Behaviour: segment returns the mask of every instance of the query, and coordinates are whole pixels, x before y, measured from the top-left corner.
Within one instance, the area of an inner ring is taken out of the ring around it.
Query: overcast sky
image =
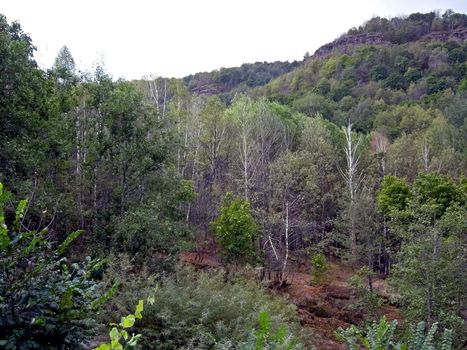
[[[467,13],[467,0],[340,0],[289,0],[285,1],[267,0],[122,0],[1,0],[0,12],[7,16],[8,21],[19,20],[24,31],[30,34],[38,49],[35,57],[41,67],[46,68],[51,66],[60,48],[65,44],[70,50],[80,70],[90,70],[96,62],[104,60],[107,71],[114,77],[137,78],[151,74],[169,77],[181,77],[192,73],[234,66],[257,61],[300,60],[307,51],[311,54],[320,46],[331,41],[351,27],[358,26],[375,15],[386,17],[435,10],[452,9],[457,12]]]

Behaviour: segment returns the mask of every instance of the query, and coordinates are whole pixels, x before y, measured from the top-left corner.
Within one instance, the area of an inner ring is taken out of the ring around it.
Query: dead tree
[[[359,148],[362,142],[362,138],[360,134],[356,139],[352,133],[352,125],[350,122],[347,127],[343,127],[345,138],[345,143],[344,150],[346,158],[346,166],[345,170],[339,169],[346,183],[350,199],[349,204],[349,211],[350,225],[349,225],[351,245],[351,256],[355,259],[357,255],[357,236],[355,219],[356,221],[355,204],[358,190],[362,180],[362,172],[358,169],[360,158]]]

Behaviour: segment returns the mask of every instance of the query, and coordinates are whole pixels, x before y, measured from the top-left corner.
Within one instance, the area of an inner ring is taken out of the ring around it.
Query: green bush
[[[286,327],[282,325],[274,334],[271,330],[271,326],[269,320],[269,316],[266,311],[262,311],[259,315],[259,327],[257,331],[253,333],[250,339],[239,346],[241,350],[288,350],[301,349],[302,345],[298,343],[295,338],[288,333]]]
[[[326,257],[321,253],[317,253],[311,257],[312,272],[311,273],[311,285],[317,285],[322,282],[322,278],[327,268],[326,263]]]
[[[349,280],[349,285],[352,289],[352,302],[349,308],[352,310],[360,312],[367,314],[372,317],[376,316],[378,312],[378,309],[382,302],[378,295],[374,290],[370,289],[368,281],[375,274],[367,267],[363,267],[353,276]]]
[[[237,261],[242,257],[250,257],[253,253],[253,239],[257,231],[256,225],[250,212],[250,204],[248,200],[236,197],[231,193],[226,193],[218,218],[211,222],[211,227],[219,243],[223,249],[223,253],[227,259]]]
[[[191,238],[189,229],[180,219],[180,213],[165,208],[165,204],[154,202],[149,205],[144,205],[136,206],[127,212],[124,218],[118,219],[115,229],[114,250],[118,252],[122,252],[126,253],[134,258],[136,262],[150,266],[151,268],[160,272],[173,269],[173,267],[180,251],[187,246]]]
[[[445,329],[440,336],[436,336],[438,324],[434,323],[428,330],[424,322],[420,322],[413,328],[411,333],[406,342],[397,341],[395,334],[398,323],[396,319],[389,323],[384,316],[378,322],[374,322],[363,329],[353,325],[346,329],[339,328],[336,333],[338,339],[345,341],[349,350],[367,349],[368,350],[450,350],[452,345],[452,331]]]
[[[386,66],[382,65],[375,65],[370,71],[370,76],[372,80],[376,81],[383,80],[387,78],[389,74],[388,72],[388,68]]]
[[[157,275],[153,273],[146,267],[142,267],[135,264],[134,260],[127,254],[120,254],[118,255],[111,255],[106,258],[105,269],[102,278],[102,283],[106,290],[113,290],[114,292],[107,302],[101,307],[101,311],[97,318],[100,323],[106,323],[117,315],[130,314],[139,300],[144,299],[149,295],[153,295],[157,284]]]
[[[128,332],[134,325],[137,319],[142,319],[142,314],[141,314],[144,309],[144,304],[143,300],[139,300],[134,312],[127,315],[128,316],[121,317],[121,321],[119,324],[113,323],[111,325],[112,327],[109,333],[110,343],[106,343],[102,344],[94,350],[127,350],[135,348],[142,334],[136,334],[132,333],[131,338]],[[148,297],[148,303],[153,305],[154,301],[154,297]]]
[[[280,325],[284,325],[290,335],[290,341],[297,341],[301,333],[296,318],[295,308],[284,300],[273,296],[252,281],[238,280],[225,282],[223,274],[215,272],[202,272],[196,273],[193,269],[185,267],[178,269],[175,276],[162,279],[161,285],[154,295],[157,302],[153,305],[146,308],[144,317],[139,324],[139,332],[143,335],[141,345],[146,349],[213,349],[238,348],[239,344],[246,341],[251,335],[252,330],[256,328],[258,314],[262,311],[266,311],[269,315],[270,330],[273,334],[279,330]]]
[[[103,302],[100,292],[100,285],[95,282],[92,277],[93,272],[101,266],[101,262],[88,259],[82,264],[76,263],[70,264],[63,255],[66,248],[81,232],[77,231],[71,234],[56,249],[46,237],[46,230],[30,231],[23,226],[23,216],[28,201],[20,201],[13,216],[4,213],[8,195],[2,191],[2,185],[0,182],[0,349],[81,349],[87,337],[94,333],[96,308]]]

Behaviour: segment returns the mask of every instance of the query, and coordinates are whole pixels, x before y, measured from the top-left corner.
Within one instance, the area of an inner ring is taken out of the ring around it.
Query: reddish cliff
[[[362,33],[360,34],[350,35],[346,34],[330,43],[324,45],[315,51],[312,57],[325,58],[332,52],[347,53],[351,52],[356,46],[365,45],[393,45],[382,33]],[[451,40],[461,42],[467,40],[467,28],[461,28],[450,31],[435,31],[428,34],[419,39],[419,41],[447,41]]]

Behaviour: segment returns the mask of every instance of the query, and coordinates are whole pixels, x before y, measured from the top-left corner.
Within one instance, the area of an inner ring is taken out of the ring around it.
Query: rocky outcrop
[[[386,38],[382,33],[363,33],[361,34],[350,35],[346,34],[330,43],[324,45],[317,49],[311,57],[316,58],[326,58],[329,54],[334,52],[343,53],[351,53],[357,46],[364,45],[392,45],[391,41]],[[462,42],[467,40],[467,28],[461,28],[450,31],[434,31],[418,39],[420,41],[434,41],[432,40],[447,41],[451,40],[455,41]]]
[[[348,53],[353,50],[356,46],[365,45],[391,45],[390,41],[384,38],[384,36],[380,33],[362,33],[364,34],[350,35],[344,35],[330,43],[326,44],[322,46],[317,50],[315,52],[312,57],[324,58],[328,56],[331,52]]]
[[[462,42],[467,40],[467,28],[461,28],[451,31],[438,31],[432,32],[426,35],[419,40],[423,41],[430,41],[434,40],[445,41],[455,41]]]

